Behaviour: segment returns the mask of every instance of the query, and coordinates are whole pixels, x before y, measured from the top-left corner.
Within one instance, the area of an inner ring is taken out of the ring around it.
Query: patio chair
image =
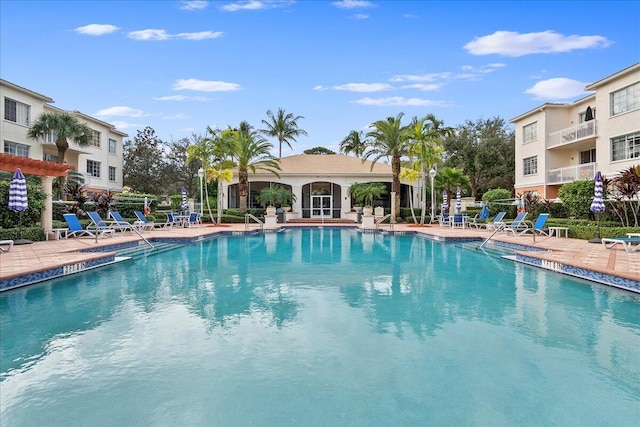
[[[625,251],[630,253],[640,251],[640,237],[627,237],[625,238],[602,238],[601,241],[602,245],[607,249],[611,249],[619,244],[621,244],[625,250]]]
[[[534,224],[528,221],[522,221],[517,229],[511,229],[510,227],[506,227],[504,231],[511,232],[515,235],[522,235],[530,232],[533,234],[537,233],[541,235],[549,235],[545,230],[544,232],[544,227],[549,216],[549,213],[541,213],[538,217]],[[528,225],[531,224],[531,226]]]
[[[192,212],[189,214],[188,225],[190,227],[198,227],[202,225],[202,221],[201,214],[197,212]]]
[[[179,226],[180,228],[183,224],[183,218],[182,220],[180,213],[171,212],[167,214],[167,221],[164,225],[165,229],[167,227]]]
[[[488,230],[492,230],[504,228],[505,224],[502,219],[506,216],[506,211],[500,211],[496,216],[492,222],[481,224],[483,223],[480,223],[476,224],[476,228],[484,227]]]
[[[440,226],[441,227],[450,225],[450,215],[447,213],[443,213],[437,217],[438,222]]]
[[[514,235],[519,232],[521,232],[529,226],[525,223],[525,219],[528,214],[529,213],[525,211],[518,214],[514,220],[510,222],[504,222],[505,226],[501,228],[501,231],[508,233],[509,232],[513,233]]]
[[[126,228],[127,226],[132,227],[132,224],[128,223],[121,215],[119,212],[115,211],[110,211],[110,214],[113,219],[112,224],[118,224],[118,225]]]
[[[92,222],[87,228],[89,230],[102,230],[111,229],[115,231],[120,231],[123,233],[127,231],[133,232],[133,228],[130,224],[123,220],[123,224],[117,221],[111,221],[103,220],[100,216],[97,211],[87,212]]]
[[[14,241],[12,240],[0,240],[0,252],[9,252],[12,248],[14,244]],[[2,247],[5,246],[7,247]]]
[[[138,219],[138,220],[141,225],[143,230],[152,230],[156,228],[156,227],[160,228],[164,226],[164,224],[156,224],[155,222],[149,221],[146,217],[143,212],[139,211],[134,211],[134,213]]]
[[[71,237],[75,236],[80,237],[84,235],[91,237],[96,237],[96,233],[99,238],[106,236],[113,237],[115,230],[111,229],[101,229],[96,231],[95,233],[89,230],[83,228],[79,220],[75,214],[71,213],[67,213],[62,215],[69,228],[67,235],[67,237]]]
[[[465,226],[465,219],[463,214],[454,214],[451,223],[452,228],[464,228]]]

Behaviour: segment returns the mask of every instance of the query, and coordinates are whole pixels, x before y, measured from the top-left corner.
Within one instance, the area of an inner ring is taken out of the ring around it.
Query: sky
[[[308,133],[283,150],[283,156],[300,153],[317,145],[338,151],[340,142],[353,130],[367,130],[370,123],[403,113],[403,123],[432,113],[450,127],[481,119],[501,118],[507,121],[547,102],[572,102],[589,94],[584,87],[640,61],[640,1],[376,1],[370,0],[302,1],[34,1],[0,0],[0,78],[53,98],[56,108],[78,111],[110,123],[133,139],[139,131],[150,125],[160,139],[167,142],[204,134],[207,127],[226,128],[245,120],[259,130],[268,110],[275,112],[280,108],[301,118],[297,124]]]

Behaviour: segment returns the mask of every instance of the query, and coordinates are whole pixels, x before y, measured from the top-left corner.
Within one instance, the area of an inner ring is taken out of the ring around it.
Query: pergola
[[[10,155],[0,153],[0,170],[12,173],[19,167],[24,174],[33,175],[42,177],[41,181],[46,197],[44,205],[45,207],[41,214],[41,221],[43,229],[48,229],[52,228],[53,207],[52,200],[52,182],[55,177],[67,176],[68,170],[76,168],[70,165],[38,160],[30,158]]]

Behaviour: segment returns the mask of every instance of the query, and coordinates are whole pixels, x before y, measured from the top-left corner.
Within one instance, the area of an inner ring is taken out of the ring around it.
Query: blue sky
[[[584,86],[640,61],[640,1],[363,1],[32,1],[0,0],[0,74],[3,79],[54,98],[56,107],[79,111],[114,124],[133,139],[138,130],[150,125],[165,142],[204,133],[207,126],[223,128],[246,120],[258,129],[268,110],[282,109],[305,118],[298,123],[309,135],[301,137],[291,150],[283,148],[283,155],[297,154],[310,147],[323,146],[337,151],[340,141],[352,130],[365,130],[369,123],[403,112],[406,120],[431,113],[452,127],[470,120],[498,117],[508,120],[545,102],[569,102],[585,96]]]

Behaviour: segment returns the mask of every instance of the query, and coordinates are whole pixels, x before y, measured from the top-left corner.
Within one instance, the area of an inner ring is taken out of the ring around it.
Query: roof
[[[586,86],[586,90],[594,90],[598,87],[608,83],[611,81],[621,77],[627,74],[640,70],[640,61],[634,64],[617,72],[595,82],[590,84],[591,85]]]
[[[6,86],[30,95],[45,102],[49,103],[54,101],[53,99],[47,96],[31,90],[25,88],[16,84],[0,78],[0,83]]]
[[[374,163],[370,161],[364,161],[359,158],[340,154],[324,155],[301,154],[281,158],[280,163],[281,171],[278,173],[282,176],[291,175],[326,175],[330,176],[343,175],[392,175],[392,169],[390,165],[382,163]]]

